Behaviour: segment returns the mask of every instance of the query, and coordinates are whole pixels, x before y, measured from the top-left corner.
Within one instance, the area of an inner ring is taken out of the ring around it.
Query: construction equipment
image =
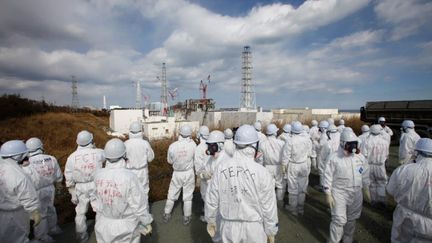
[[[422,137],[432,137],[432,100],[413,100],[411,101],[383,101],[367,102],[365,106],[360,108],[361,118],[362,121],[372,123],[372,124],[377,123],[379,117],[385,117],[386,121],[386,125],[390,127],[393,131],[394,135],[392,138],[392,144],[397,144],[399,140],[401,123],[405,120],[414,120],[416,132]]]

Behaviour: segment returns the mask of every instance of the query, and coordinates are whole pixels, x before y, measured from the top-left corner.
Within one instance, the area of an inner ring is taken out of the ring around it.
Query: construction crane
[[[201,98],[203,101],[204,107],[205,105],[205,110],[202,122],[203,125],[204,123],[208,113],[207,96],[208,84],[210,84],[210,73],[207,78],[207,83],[204,83],[202,79],[200,83],[200,87],[199,89],[201,92]]]
[[[173,90],[168,90],[168,92],[172,100],[175,100],[178,94],[178,88],[174,88]]]
[[[204,80],[201,80],[199,89],[201,92],[201,99],[207,99],[207,93],[208,85],[210,82],[210,75],[208,75],[207,80],[208,82],[206,83],[202,81]]]

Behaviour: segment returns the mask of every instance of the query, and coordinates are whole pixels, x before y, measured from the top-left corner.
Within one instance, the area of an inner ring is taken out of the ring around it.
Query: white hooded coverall
[[[392,195],[397,203],[397,206],[393,214],[393,223],[391,235],[391,241],[395,243],[410,242],[432,242],[432,158],[428,157],[418,156],[415,163],[403,165],[396,169],[391,176],[387,188],[387,192]]]
[[[276,138],[276,136],[268,136],[267,139],[263,143],[259,144],[259,150],[263,155],[263,163],[264,167],[268,170],[275,180],[276,192],[277,200],[283,200],[284,194],[286,190],[286,185],[283,180],[283,175],[281,159],[282,149],[285,143],[281,140]]]
[[[414,151],[415,145],[420,138],[420,136],[416,133],[414,129],[408,128],[407,129],[408,131],[403,133],[401,136],[399,148],[399,163],[401,164],[405,164],[409,162],[412,158]]]
[[[173,173],[169,187],[166,204],[164,210],[165,214],[170,214],[174,205],[174,203],[178,198],[182,189],[183,189],[183,208],[184,216],[187,217],[191,216],[192,212],[192,203],[193,193],[195,186],[194,163],[194,157],[196,146],[195,142],[190,138],[184,138],[180,136],[179,140],[170,145],[168,149],[167,162],[173,166]]]
[[[34,211],[40,208],[40,205],[37,193],[33,184],[29,177],[25,175],[16,162],[10,159],[4,159],[0,158],[0,220],[1,224],[0,231],[0,238],[2,242],[18,243],[29,242],[28,236],[30,231],[30,221],[29,214]]]
[[[206,154],[207,148],[206,140],[201,137],[199,145],[196,147],[194,155],[194,166],[195,172],[198,177],[199,178],[200,174],[201,173],[210,157],[210,156]],[[206,185],[204,185],[205,182],[198,178],[199,182],[201,196],[203,200],[205,199],[205,195]]]
[[[368,138],[362,145],[361,153],[365,156],[368,162],[369,166],[369,170],[370,186],[369,186],[371,197],[371,202],[374,203],[379,202],[386,203],[386,194],[385,189],[387,182],[387,176],[386,172],[385,163],[389,155],[389,145],[387,141],[382,136],[378,135],[371,134]]]
[[[226,139],[224,143],[224,150],[227,155],[231,157],[233,156],[235,149],[235,145],[233,141],[233,139]]]
[[[135,243],[139,243],[141,238],[140,229],[144,226],[151,224],[153,220],[152,216],[149,212],[147,195],[141,182],[135,173],[125,168],[126,162],[122,159],[114,163],[107,162],[106,167],[98,171],[95,176],[94,182],[96,190],[95,191],[96,219],[95,230],[97,242],[102,243],[118,242],[119,243],[127,243],[131,242]]]
[[[291,138],[291,134],[289,133],[284,132],[282,133],[278,136],[278,139],[283,141],[284,142],[285,142]]]
[[[31,177],[37,191],[41,206],[40,211],[42,219],[39,225],[34,228],[35,239],[50,241],[53,240],[48,236],[49,230],[55,229],[57,227],[57,217],[56,210],[54,206],[55,190],[54,184],[63,181],[63,174],[55,157],[40,153],[34,155],[29,158],[29,165],[22,168],[25,173]]]
[[[354,234],[356,221],[361,215],[363,198],[362,187],[369,187],[369,172],[367,160],[362,154],[355,154],[345,155],[344,149],[340,148],[329,156],[324,175],[323,185],[325,193],[329,194],[333,197],[334,205],[331,211],[330,233],[328,242],[333,243],[338,243],[342,238],[344,242],[352,242]]]
[[[299,213],[303,214],[305,198],[305,193],[307,192],[308,178],[310,171],[310,167],[308,163],[312,154],[312,142],[308,134],[293,134],[290,140],[286,142],[282,150],[282,164],[287,166],[287,177],[289,205],[289,211],[295,215]]]
[[[141,184],[143,185],[145,193],[148,197],[149,189],[148,164],[154,159],[154,153],[149,142],[143,139],[142,132],[137,133],[129,133],[129,139],[123,143],[126,145],[126,155],[127,157],[126,168],[130,170],[135,174],[136,174]]]
[[[264,142],[267,138],[267,136],[260,131],[257,131],[259,140],[260,143]]]
[[[206,173],[206,174],[212,176],[208,179],[204,178],[201,181],[202,190],[201,193],[202,193],[203,199],[205,202],[205,197],[208,187],[208,185],[216,170],[220,163],[229,159],[231,157],[223,150],[219,152],[214,156],[209,156],[209,158],[202,171]]]
[[[319,165],[320,177],[320,181],[322,185],[323,181],[325,170],[327,164],[328,158],[333,152],[337,151],[340,145],[340,135],[342,135],[338,132],[327,132],[327,134],[323,134],[323,137],[321,137],[322,141],[320,141],[321,145],[320,152],[320,161]]]
[[[95,187],[93,181],[95,172],[102,168],[102,164],[104,160],[103,150],[94,148],[91,144],[85,147],[80,147],[68,157],[65,167],[64,175],[66,182],[66,187],[75,187],[75,191],[78,202],[75,209],[76,211],[76,215],[75,220],[77,237],[80,239],[84,239],[88,237],[87,232],[86,215],[91,198],[91,196],[94,192]]]
[[[362,134],[358,136],[358,146],[361,148],[366,140],[370,134],[370,132],[366,132],[362,133]]]
[[[278,221],[274,179],[264,167],[254,161],[253,157],[255,153],[254,149],[249,147],[240,150],[236,150],[233,157],[218,166],[207,191],[205,203],[205,214],[207,222],[212,223],[216,223],[216,217],[220,213],[221,221],[217,228],[220,232],[223,242],[237,242],[260,243],[267,241],[267,236],[276,236],[278,229]]]
[[[317,162],[317,156],[319,148],[318,144],[319,142],[320,137],[319,128],[316,126],[312,126],[310,129],[309,134],[311,138],[312,142],[312,153],[313,155],[311,159],[311,167],[316,170],[318,169]]]

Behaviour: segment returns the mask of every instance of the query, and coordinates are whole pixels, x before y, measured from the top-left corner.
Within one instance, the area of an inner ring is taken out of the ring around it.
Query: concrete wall
[[[114,132],[123,133],[128,133],[129,127],[132,122],[137,121],[142,121],[143,119],[143,111],[139,109],[125,109],[123,110],[111,110],[110,113],[110,129],[114,131]]]
[[[261,121],[264,127],[271,122],[273,118],[273,112],[255,112],[243,111],[245,112],[239,111],[224,111],[222,112],[208,112],[204,124],[211,128],[219,128],[236,127],[240,126],[244,124],[252,124],[256,121]],[[203,120],[204,112],[192,112],[188,119],[194,121],[198,121],[201,125]]]
[[[196,121],[185,121],[177,122],[170,121],[166,122],[161,122],[145,123],[143,124],[144,130],[144,135],[150,140],[154,140],[167,138],[176,137],[178,136],[180,127],[183,125],[190,125],[192,128],[194,133],[198,132],[199,127],[199,123]]]

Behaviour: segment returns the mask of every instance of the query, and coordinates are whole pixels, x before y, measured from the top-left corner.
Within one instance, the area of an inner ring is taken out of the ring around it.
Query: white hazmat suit
[[[362,189],[369,187],[369,173],[367,159],[361,154],[354,154],[346,155],[344,150],[340,147],[338,150],[330,155],[325,170],[323,183],[324,191],[328,196],[332,198],[330,230],[330,236],[328,242],[333,243],[338,243],[341,239],[345,242],[352,242],[355,229],[356,220],[361,216],[363,198]]]
[[[154,158],[154,153],[149,142],[143,139],[142,132],[136,133],[129,133],[129,139],[123,143],[126,145],[126,153],[127,159],[126,168],[136,174],[140,182],[144,188],[144,192],[148,198],[149,188],[148,165]]]
[[[406,132],[404,132],[401,136],[399,148],[399,164],[405,164],[409,162],[412,158],[414,151],[415,145],[420,138],[420,136],[416,133],[414,129],[410,128],[406,128]]]
[[[362,147],[361,152],[366,158],[368,162],[369,166],[369,171],[371,200],[372,204],[379,202],[386,204],[386,194],[385,189],[387,182],[387,176],[386,172],[385,163],[389,155],[389,142],[379,135],[370,134],[368,138],[362,143]]]
[[[312,154],[312,142],[308,134],[300,133],[302,134],[292,134],[291,139],[286,142],[282,150],[282,163],[286,169],[289,202],[288,209],[293,215],[303,214],[304,210],[305,195],[306,195],[308,183],[308,178],[310,171],[309,161]]]
[[[32,182],[29,177],[25,175],[21,169],[15,161],[11,159],[6,159],[0,158],[0,221],[2,224],[0,228],[0,238],[2,242],[18,243],[29,242],[28,236],[30,231],[30,213],[39,210],[40,205],[37,192]]]
[[[210,156],[206,154],[207,148],[206,140],[205,139],[201,137],[199,145],[196,147],[194,155],[194,166],[196,175],[197,175],[199,179],[201,173],[205,168],[205,166],[210,157]],[[199,181],[199,183],[201,196],[203,200],[205,199],[205,195],[206,185],[204,185],[205,181],[204,183],[200,178]]]
[[[190,217],[192,213],[192,203],[193,193],[195,186],[194,163],[194,157],[196,146],[195,142],[190,137],[184,138],[180,136],[178,140],[168,147],[167,162],[172,165],[174,171],[170,183],[165,207],[164,211],[166,215],[170,215],[174,205],[174,203],[178,198],[182,189],[183,189],[183,207],[184,217]]]
[[[235,149],[235,145],[232,138],[230,139],[226,139],[224,143],[224,150],[228,156],[232,157],[234,153]]]
[[[240,150],[236,150],[233,157],[218,166],[209,185],[205,202],[205,213],[208,224],[216,224],[216,218],[219,213],[221,221],[217,228],[220,232],[223,242],[240,242],[259,243],[266,242],[268,236],[276,236],[278,229],[278,221],[274,179],[272,177],[265,168],[256,163],[253,158],[255,153],[255,148],[247,147]]]
[[[283,173],[281,156],[283,147],[285,143],[281,140],[276,138],[276,136],[272,135],[267,137],[267,140],[259,145],[259,150],[263,155],[263,163],[264,167],[268,170],[275,180],[276,193],[277,199],[279,201],[283,200],[284,194],[286,190],[286,185],[283,180]]]
[[[22,169],[28,174],[29,174],[35,184],[41,205],[41,209],[40,211],[42,218],[41,222],[35,229],[35,238],[47,241],[53,240],[47,235],[50,231],[48,230],[57,228],[57,214],[54,206],[55,190],[54,183],[60,183],[63,179],[63,174],[55,157],[40,153],[34,155],[29,158],[30,165]],[[37,180],[33,179],[32,170],[40,177]]]
[[[319,128],[316,126],[312,126],[310,129],[309,134],[311,138],[313,147],[312,148],[312,154],[315,156],[312,156],[311,161],[311,166],[314,170],[318,170],[317,163],[318,145],[320,137]]]
[[[136,243],[140,242],[141,235],[140,231],[143,227],[151,224],[153,220],[152,215],[148,213],[148,199],[143,186],[136,174],[126,168],[126,163],[124,158],[114,163],[107,162],[105,167],[97,172],[94,179],[96,203],[95,202],[97,215],[96,218],[95,230],[97,242],[103,243],[116,242],[132,242]]]
[[[322,134],[322,136],[320,142],[320,151],[319,155],[320,159],[319,168],[321,184],[323,183],[322,180],[323,180],[326,166],[327,166],[328,158],[332,153],[337,151],[340,145],[340,135],[342,135],[338,132],[333,132],[327,131],[326,134]]]
[[[75,222],[76,226],[76,231],[78,240],[84,241],[88,239],[86,219],[86,213],[88,209],[92,194],[94,193],[95,187],[93,182],[95,173],[102,168],[102,164],[104,160],[103,150],[94,148],[92,143],[84,147],[80,146],[69,156],[66,163],[64,174],[66,182],[66,187],[68,187],[71,193],[72,201],[76,206],[75,210],[76,212]]]
[[[391,241],[396,243],[409,242],[432,242],[432,158],[428,157],[418,156],[415,163],[403,165],[396,169],[391,176],[387,188],[387,192],[392,195],[397,203],[397,206],[393,214],[393,223],[391,237]]]

